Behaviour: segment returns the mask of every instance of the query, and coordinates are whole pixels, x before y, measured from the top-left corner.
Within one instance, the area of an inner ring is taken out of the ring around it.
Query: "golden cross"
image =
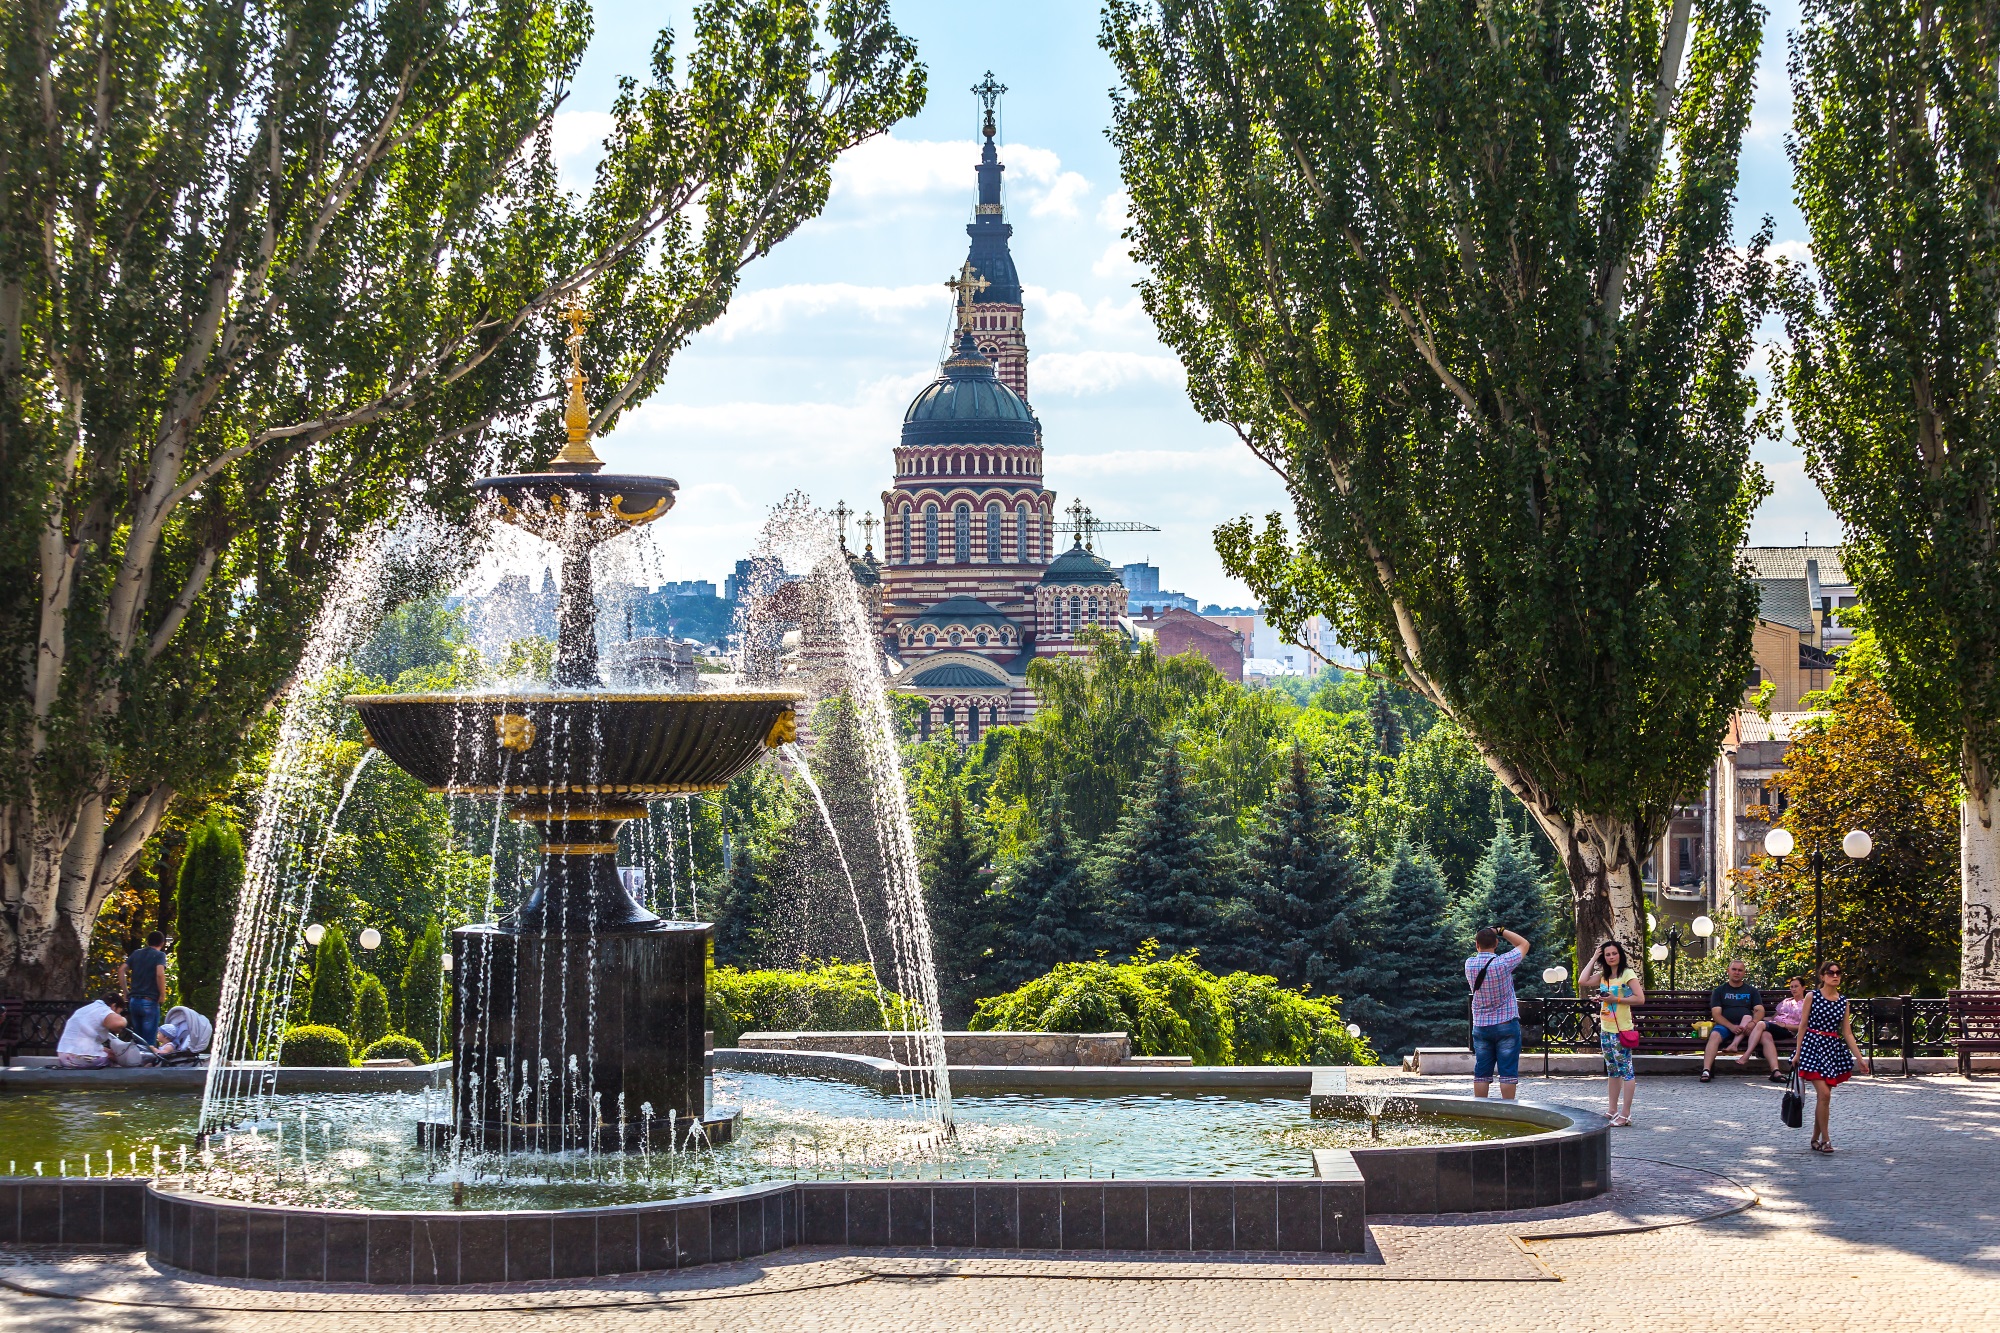
[[[1075,498],[1067,511],[1070,515],[1075,545],[1082,545],[1084,541],[1089,511],[1079,498]]]
[[[968,259],[962,267],[957,277],[943,284],[953,291],[958,309],[958,327],[962,330],[971,328],[971,307],[978,294],[987,289],[991,284],[979,276]]]
[[[872,559],[872,537],[874,530],[882,523],[871,514],[863,514],[857,525],[863,530],[865,538],[865,554]]]
[[[844,499],[839,501],[831,512],[837,523],[839,531],[839,538],[841,546],[845,548],[846,525],[853,512],[845,503]]]

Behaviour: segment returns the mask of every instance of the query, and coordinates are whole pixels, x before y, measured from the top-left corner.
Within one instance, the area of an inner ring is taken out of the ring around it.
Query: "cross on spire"
[[[857,524],[864,531],[865,545],[864,555],[869,559],[873,560],[872,536],[875,529],[879,526],[881,521],[875,518],[871,512],[863,515]]]
[[[988,69],[982,82],[973,86],[971,92],[979,98],[984,108],[984,136],[990,138],[996,134],[995,109],[1000,97],[1008,91],[1006,86],[995,81],[992,71]]]
[[[1085,545],[1088,550],[1086,539],[1090,532],[1092,521],[1091,510],[1077,497],[1067,509],[1075,536],[1074,541],[1075,545]]]
[[[957,310],[957,323],[960,330],[970,329],[972,316],[971,308],[979,293],[987,289],[992,284],[980,277],[968,258],[954,279],[948,280],[943,284],[953,291]]]
[[[839,501],[831,512],[837,523],[838,527],[840,544],[844,550],[846,546],[846,530],[847,520],[853,515],[853,511],[846,505],[844,499]]]

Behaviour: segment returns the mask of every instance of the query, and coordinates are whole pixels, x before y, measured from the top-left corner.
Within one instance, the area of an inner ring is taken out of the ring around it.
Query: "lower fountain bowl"
[[[348,696],[373,742],[396,764],[435,791],[456,795],[534,798],[555,803],[588,802],[717,790],[751,765],[763,752],[795,734],[794,710],[804,696],[798,691],[638,693],[593,690],[574,692],[484,692]]]

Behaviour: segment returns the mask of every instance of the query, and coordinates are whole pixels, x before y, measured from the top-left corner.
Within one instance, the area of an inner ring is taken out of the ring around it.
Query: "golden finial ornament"
[[[943,284],[953,291],[957,307],[957,328],[962,331],[971,329],[972,324],[972,307],[979,294],[992,285],[979,275],[968,259],[956,277]]]
[[[572,298],[562,311],[562,316],[571,326],[565,341],[570,360],[567,397],[564,415],[568,441],[550,465],[558,470],[595,471],[603,467],[603,462],[591,446],[589,440],[592,415],[584,394],[585,377],[581,365],[581,349],[584,338],[584,327],[593,316],[578,300]]]

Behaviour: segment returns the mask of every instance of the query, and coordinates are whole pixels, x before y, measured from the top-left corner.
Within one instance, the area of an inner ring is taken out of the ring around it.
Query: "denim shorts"
[[[1621,1043],[1616,1032],[1606,1031],[1600,1033],[1600,1043],[1605,1063],[1607,1077],[1612,1079],[1635,1080],[1632,1050]]]
[[[1476,1082],[1494,1081],[1497,1067],[1497,1081],[1504,1085],[1517,1084],[1522,1041],[1522,1034],[1520,1022],[1516,1018],[1503,1023],[1472,1028],[1472,1046],[1475,1058],[1474,1078]]]

